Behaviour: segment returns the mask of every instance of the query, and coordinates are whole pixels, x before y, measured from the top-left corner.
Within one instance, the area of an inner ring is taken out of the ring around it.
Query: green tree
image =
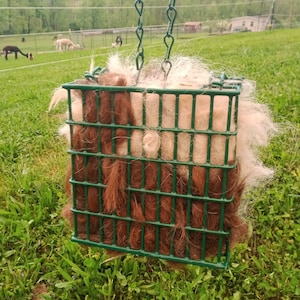
[[[0,34],[13,34],[55,31],[65,31],[71,28],[93,29],[114,28],[136,26],[138,18],[138,15],[135,9],[133,0],[23,0],[0,0]],[[245,15],[268,15],[273,1],[269,0],[253,1],[255,0],[178,0],[176,4],[178,14],[177,15],[176,23],[183,23],[187,21],[194,21],[214,23]],[[276,0],[275,7],[275,16],[276,22],[288,27],[300,26],[300,0]],[[144,12],[143,25],[162,25],[168,22],[166,11],[169,1],[155,0],[144,1]],[[77,9],[82,7],[86,9]]]

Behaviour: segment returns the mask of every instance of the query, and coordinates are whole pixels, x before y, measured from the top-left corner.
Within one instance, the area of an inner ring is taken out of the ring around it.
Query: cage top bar
[[[99,90],[115,92],[135,92],[146,93],[169,94],[179,94],[202,95],[220,95],[235,96],[240,94],[241,90],[241,85],[237,84],[236,85],[228,84],[224,84],[221,89],[217,86],[212,85],[211,89],[209,86],[203,86],[198,89],[184,89],[186,88],[180,89],[181,88],[174,89],[154,88],[148,87],[126,86],[103,86],[96,84],[94,85],[78,84],[75,82],[71,82],[62,85],[63,88],[70,90],[74,89],[83,90]]]

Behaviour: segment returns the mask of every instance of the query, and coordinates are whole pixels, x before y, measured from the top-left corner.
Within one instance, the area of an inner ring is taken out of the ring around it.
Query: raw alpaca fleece
[[[194,115],[192,115],[193,100],[191,95],[180,94],[178,101],[178,110],[176,110],[176,97],[171,94],[164,94],[161,100],[156,93],[139,93],[115,92],[113,98],[109,91],[95,92],[90,90],[84,91],[85,103],[82,103],[82,92],[78,90],[71,90],[72,104],[72,120],[93,123],[100,122],[104,127],[72,125],[72,140],[67,124],[60,129],[60,133],[66,136],[73,149],[82,153],[74,155],[72,167],[68,168],[66,189],[71,201],[63,208],[63,215],[73,224],[73,215],[70,210],[72,206],[72,191],[76,195],[76,209],[104,213],[108,217],[88,216],[84,213],[76,213],[77,232],[80,238],[113,245],[115,239],[116,245],[123,247],[129,246],[133,249],[143,249],[150,252],[157,251],[162,254],[169,255],[173,238],[175,256],[184,257],[188,247],[190,259],[198,259],[218,254],[219,237],[215,234],[204,235],[200,232],[187,230],[186,225],[216,231],[221,228],[220,217],[222,205],[213,201],[206,204],[202,201],[192,200],[189,205],[185,195],[190,193],[194,196],[233,199],[225,207],[224,231],[230,230],[230,248],[247,238],[248,225],[239,212],[244,189],[255,185],[272,176],[273,171],[265,167],[259,159],[257,151],[259,147],[267,145],[270,137],[277,131],[271,119],[267,107],[256,102],[252,95],[255,88],[251,82],[244,80],[242,93],[239,100],[239,111],[237,125],[234,121],[234,110],[228,111],[228,96],[215,96],[212,110],[210,96],[197,94]],[[201,85],[209,82],[210,70],[197,59],[179,57],[174,62],[166,83],[160,70],[160,64],[154,61],[145,66],[141,73],[139,85],[146,88],[198,89]],[[121,86],[132,85],[137,77],[133,66],[113,55],[108,62],[108,72],[99,76],[97,85]],[[191,129],[193,119],[195,130],[234,131],[238,128],[237,136],[212,135],[208,152],[208,136],[204,134],[176,133],[165,129],[177,127],[183,130]],[[67,95],[66,90],[58,89],[54,94],[49,106],[49,111]],[[173,164],[155,162],[156,157],[171,162],[175,158],[181,162],[194,161],[194,166],[189,168],[183,164],[174,169]],[[114,130],[105,124],[146,126],[147,130],[128,130],[122,126]],[[100,157],[93,155],[86,157],[83,151],[91,153],[116,154],[124,158]],[[159,229],[159,244],[156,250],[156,227],[146,222],[156,222],[157,218],[161,225]],[[129,224],[121,219],[115,220],[110,217],[114,214],[120,217],[131,217],[134,221]],[[136,157],[147,157],[148,161],[125,159],[126,154]],[[208,154],[213,168],[206,168],[198,165],[207,162]],[[158,189],[166,194],[161,196],[158,203],[154,192]],[[69,182],[72,172],[77,183],[72,188]],[[87,80],[79,80],[79,84],[95,84],[95,82]],[[171,192],[176,192],[176,204],[172,204]],[[233,167],[226,172],[221,168],[224,164]],[[126,190],[128,186],[134,189],[128,198]],[[167,225],[171,223],[175,219],[175,228],[171,229]],[[202,250],[202,238],[206,238],[206,247]],[[143,195],[138,189],[143,187],[147,192]],[[173,176],[176,176],[176,187],[173,186]],[[226,196],[223,195],[225,178]],[[104,188],[96,187],[100,183],[104,184]],[[212,129],[207,125],[212,119]],[[224,154],[228,143],[228,155]],[[160,101],[162,101],[162,109],[160,114]],[[144,241],[141,240],[144,227]],[[128,216],[128,204],[130,204],[130,211]],[[86,231],[89,222],[90,231]],[[131,178],[127,177],[130,169]],[[88,186],[80,183],[89,182]],[[97,104],[100,109],[97,113]]]

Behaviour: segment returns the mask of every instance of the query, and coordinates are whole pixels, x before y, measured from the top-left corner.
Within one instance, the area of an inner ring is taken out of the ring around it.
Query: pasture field
[[[0,299],[183,299],[199,300],[224,299],[280,299],[291,300],[300,299],[300,109],[300,29],[287,29],[256,33],[243,33],[219,36],[185,35],[177,38],[171,55],[199,56],[213,69],[225,71],[230,75],[242,76],[256,81],[258,101],[268,104],[275,121],[280,123],[281,132],[261,154],[264,164],[275,168],[275,177],[268,185],[248,192],[245,196],[249,200],[248,217],[254,227],[252,237],[232,251],[229,269],[222,270],[188,266],[184,271],[170,269],[164,261],[129,255],[109,261],[102,249],[84,248],[70,240],[72,232],[60,215],[61,209],[68,199],[64,193],[65,168],[69,160],[66,143],[56,132],[62,121],[60,115],[66,108],[66,104],[61,104],[54,112],[46,113],[52,91],[62,84],[81,77],[89,68],[91,54],[95,56],[96,65],[104,67],[109,53],[117,51],[134,59],[137,43],[128,43],[118,50],[106,47],[59,53],[34,51],[34,60],[30,61],[21,56],[16,61],[11,54],[8,61],[0,57],[1,98],[0,107],[0,260]],[[165,49],[162,38],[145,43],[145,57],[164,57]]]

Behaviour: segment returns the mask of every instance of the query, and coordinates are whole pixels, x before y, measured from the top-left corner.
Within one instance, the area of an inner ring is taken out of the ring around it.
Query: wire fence
[[[92,29],[73,31],[62,31],[42,33],[21,34],[7,35],[0,35],[0,49],[7,45],[15,45],[21,48],[25,51],[38,52],[53,52],[57,50],[55,45],[56,39],[63,38],[69,39],[81,49],[96,49],[106,47],[111,47],[116,40],[117,36],[121,36],[123,41],[123,45],[136,44],[137,39],[136,34],[136,27],[131,27],[100,29]],[[231,25],[233,24],[232,19],[223,19],[204,22],[194,22],[178,23],[174,25],[173,33],[176,38],[180,37],[185,38],[201,35],[205,36],[221,34],[228,34],[240,31],[257,31],[291,27],[289,22],[283,23],[274,23],[270,28],[267,24],[259,29],[249,28],[241,26],[237,29]],[[144,43],[151,44],[156,40],[163,37],[167,29],[167,24],[154,26],[144,26]],[[293,22],[293,27],[300,27],[300,23]]]

